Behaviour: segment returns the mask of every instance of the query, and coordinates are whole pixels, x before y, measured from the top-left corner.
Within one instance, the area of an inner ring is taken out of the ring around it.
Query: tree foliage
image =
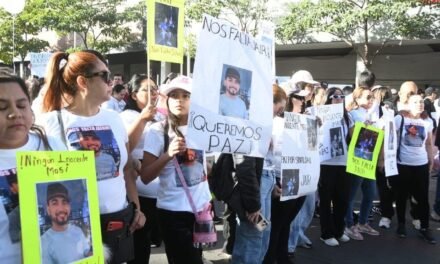
[[[317,1],[309,0],[303,0],[297,3],[290,3],[289,8],[289,14],[278,21],[277,37],[285,43],[301,43],[313,40],[313,34],[325,32],[331,34],[335,40],[342,40],[352,47],[362,59],[365,66],[370,69],[376,56],[393,40],[425,38],[435,38],[439,29],[433,27],[438,24],[438,19],[432,9],[423,8],[422,3],[417,0],[321,0]]]

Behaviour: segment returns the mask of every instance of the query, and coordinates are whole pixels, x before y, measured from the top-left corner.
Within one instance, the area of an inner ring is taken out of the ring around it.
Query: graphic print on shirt
[[[200,150],[187,149],[184,154],[176,156],[178,162],[185,180],[188,187],[194,186],[202,182],[207,180],[206,174],[204,168],[203,162],[204,158],[204,152]],[[176,170],[175,176],[176,178],[176,183],[177,187],[183,187],[178,174]]]
[[[0,198],[6,212],[8,216],[9,224],[9,235],[12,243],[18,243],[21,239],[21,231],[20,218],[19,205],[18,194],[19,190],[18,185],[16,169],[10,169],[8,170],[0,170]]]
[[[88,127],[81,127],[69,128],[67,131],[67,138],[72,149],[79,150],[93,150],[95,153],[95,164],[98,181],[113,178],[119,176],[119,168],[121,160],[120,151],[110,126],[90,126]]]
[[[409,124],[404,126],[403,135],[403,141],[402,143],[407,146],[414,147],[420,147],[422,146],[425,139],[425,128],[426,127],[413,124]]]

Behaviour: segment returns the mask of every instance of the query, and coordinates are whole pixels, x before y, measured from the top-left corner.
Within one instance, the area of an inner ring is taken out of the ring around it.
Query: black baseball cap
[[[48,185],[47,190],[47,202],[48,202],[52,199],[58,197],[62,197],[68,201],[70,202],[69,196],[68,195],[68,191],[66,187],[63,184],[59,183],[52,183]]]

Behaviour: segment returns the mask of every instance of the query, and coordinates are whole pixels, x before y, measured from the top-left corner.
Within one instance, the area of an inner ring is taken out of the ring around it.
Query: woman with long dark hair
[[[3,192],[2,206],[0,206],[0,221],[1,225],[0,240],[1,247],[0,256],[2,263],[21,263],[22,259],[20,214],[19,210],[19,191],[17,177],[17,168],[16,159],[18,151],[62,150],[66,149],[60,141],[55,138],[46,136],[43,128],[38,126],[33,123],[33,116],[31,108],[31,98],[27,89],[24,81],[11,73],[6,69],[0,67],[0,171],[1,179],[6,183],[9,188]]]

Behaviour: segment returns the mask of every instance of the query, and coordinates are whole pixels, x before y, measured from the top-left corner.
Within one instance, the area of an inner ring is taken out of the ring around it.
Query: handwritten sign
[[[284,115],[284,124],[281,165],[281,183],[282,193],[280,199],[283,201],[296,198],[316,191],[319,179],[320,165],[318,150],[317,127],[316,117],[312,116],[286,112]]]
[[[216,152],[243,154],[256,157],[264,157],[268,150],[270,141],[272,126],[272,93],[271,84],[272,76],[271,71],[272,53],[273,46],[256,39],[224,21],[206,15],[202,22],[202,29],[199,36],[194,72],[194,76],[188,127],[187,143],[190,148]]]
[[[18,152],[17,157],[18,180],[20,186],[21,212],[27,212],[20,215],[22,225],[23,263],[49,263],[49,259],[58,263],[104,263],[102,244],[94,155],[92,151],[39,151],[37,152]]]
[[[357,122],[356,121],[352,139],[349,146],[347,165],[347,172],[369,179],[375,179],[376,168],[379,154],[380,154],[381,146],[383,141],[384,133],[382,130],[372,126],[367,126],[361,122]]]
[[[33,52],[29,53],[30,57],[31,70],[31,74],[40,77],[45,77],[46,72],[46,68],[51,56],[52,56],[52,53],[45,52],[39,53],[31,53]]]
[[[147,0],[147,11],[148,21],[147,25],[148,43],[148,59],[150,60],[163,61],[182,64],[183,62],[183,44],[184,40],[183,36],[184,22],[184,0]]]

